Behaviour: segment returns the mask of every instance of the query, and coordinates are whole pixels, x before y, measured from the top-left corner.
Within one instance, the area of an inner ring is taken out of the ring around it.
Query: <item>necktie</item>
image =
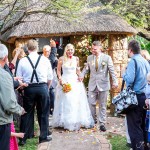
[[[98,69],[98,56],[96,56],[95,63],[95,68],[97,72]]]

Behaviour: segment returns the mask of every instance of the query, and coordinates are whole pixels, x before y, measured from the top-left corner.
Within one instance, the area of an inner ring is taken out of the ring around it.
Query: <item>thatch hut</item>
[[[82,53],[81,57],[84,57],[85,51],[83,54],[83,47],[88,50],[89,42],[89,35],[91,40],[100,40],[103,44],[104,48],[106,49],[108,54],[112,57],[120,84],[121,82],[121,68],[127,64],[128,57],[127,54],[127,37],[136,34],[136,30],[132,27],[124,20],[118,16],[105,10],[101,10],[99,11],[87,14],[81,22],[68,22],[64,20],[51,15],[42,14],[40,13],[31,15],[26,18],[25,22],[18,25],[13,28],[1,36],[3,39],[9,43],[13,43],[13,44],[17,41],[23,42],[23,44],[27,40],[31,38],[39,38],[39,44],[41,50],[44,44],[49,44],[50,37],[51,38],[55,39],[59,45],[65,45],[69,42],[73,43],[80,53]],[[115,95],[120,91],[120,87],[111,91],[111,96]]]

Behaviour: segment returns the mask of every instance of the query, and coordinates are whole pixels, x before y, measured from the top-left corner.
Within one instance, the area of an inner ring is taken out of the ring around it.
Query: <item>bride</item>
[[[57,73],[59,81],[59,83],[57,87],[56,88],[56,95],[54,107],[53,120],[53,127],[62,127],[71,131],[80,129],[80,127],[90,128],[94,126],[94,122],[91,114],[89,106],[85,89],[83,83],[78,81],[78,76],[76,76],[80,73],[79,64],[79,58],[75,56],[73,56],[75,49],[74,51],[74,46],[71,44],[67,44],[65,48],[64,55],[65,56],[60,57],[58,62]],[[63,90],[63,87],[65,83],[67,83],[71,85],[71,89],[70,91],[65,93]],[[61,76],[61,69],[63,73]]]

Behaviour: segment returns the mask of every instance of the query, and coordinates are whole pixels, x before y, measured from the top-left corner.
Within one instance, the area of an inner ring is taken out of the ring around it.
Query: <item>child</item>
[[[18,145],[18,143],[16,137],[19,138],[23,138],[24,137],[24,133],[15,133],[14,123],[11,123],[11,132],[10,145],[10,150],[19,150]]]

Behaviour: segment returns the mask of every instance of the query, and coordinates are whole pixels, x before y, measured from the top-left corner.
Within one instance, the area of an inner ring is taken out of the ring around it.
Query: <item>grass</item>
[[[109,134],[108,136],[107,134],[107,138],[110,142],[112,146],[112,150],[129,150],[131,149],[127,147],[126,144],[126,138],[120,135],[113,135]]]
[[[39,127],[37,121],[35,121],[34,127],[35,137],[30,139],[27,139],[26,144],[23,146],[19,146],[19,150],[37,150],[38,144],[38,138],[37,133],[39,129],[38,130]],[[19,128],[16,126],[18,125],[14,126],[16,127],[16,132],[19,132]],[[16,122],[14,123],[16,124]]]
[[[38,138],[37,133],[39,129],[38,123],[39,122],[35,121],[34,126],[35,137],[30,139],[27,139],[26,144],[23,146],[19,146],[19,150],[37,150],[38,142]]]
[[[35,138],[29,139],[27,140],[25,145],[23,146],[19,146],[19,150],[37,150],[38,142],[38,137],[33,137]]]

